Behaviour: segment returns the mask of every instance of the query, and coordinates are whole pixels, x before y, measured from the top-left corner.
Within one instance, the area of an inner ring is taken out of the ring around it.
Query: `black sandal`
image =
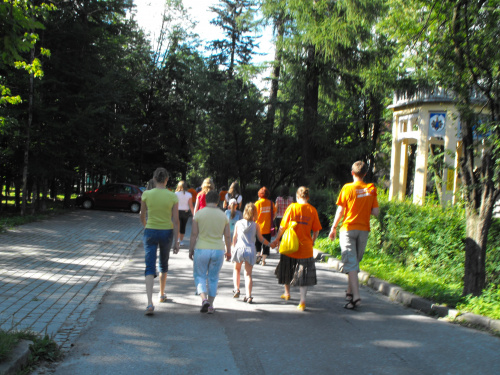
[[[344,307],[345,309],[354,310],[361,301],[361,299],[359,298],[353,301],[350,301],[344,305]]]
[[[353,299],[353,294],[349,293],[346,293],[346,295],[345,300],[348,301],[352,301]]]
[[[253,298],[251,295],[250,297],[246,298],[248,297],[244,297],[243,302],[245,302],[251,304],[253,302]]]

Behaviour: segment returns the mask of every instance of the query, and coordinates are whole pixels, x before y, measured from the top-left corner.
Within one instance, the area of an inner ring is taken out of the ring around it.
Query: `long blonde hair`
[[[181,180],[178,184],[175,192],[177,192],[181,191],[185,193],[186,191],[185,185],[185,181]]]
[[[215,185],[212,179],[210,178],[206,178],[203,182],[201,186],[202,190],[201,192],[205,194],[209,192],[207,191],[215,190]]]

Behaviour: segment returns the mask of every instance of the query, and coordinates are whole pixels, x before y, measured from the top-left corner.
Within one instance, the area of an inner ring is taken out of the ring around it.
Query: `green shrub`
[[[463,276],[464,268],[464,262],[463,241],[465,237],[465,229],[464,210],[458,207],[449,207],[444,209],[435,202],[429,202],[422,206],[414,205],[409,200],[389,202],[382,194],[379,198],[380,212],[378,220],[372,220],[372,232],[368,245],[369,249],[389,255],[402,264],[410,269],[420,269],[436,275],[449,277],[454,282],[460,282]]]
[[[462,303],[457,304],[457,308],[462,311],[465,311],[481,315],[487,316],[493,319],[500,319],[500,286],[498,285],[490,284],[488,288],[484,290],[481,296],[475,297],[471,295],[467,296]]]
[[[324,231],[329,231],[331,225],[332,225],[335,212],[337,207],[336,202],[339,193],[328,189],[317,190],[310,190],[310,199],[309,203],[315,207],[318,213],[319,218]]]

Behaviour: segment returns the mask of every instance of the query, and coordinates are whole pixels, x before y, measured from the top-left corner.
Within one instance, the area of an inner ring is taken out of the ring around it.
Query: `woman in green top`
[[[145,228],[144,232],[143,241],[145,252],[145,260],[146,266],[145,271],[148,305],[145,312],[146,316],[154,313],[154,306],[152,298],[154,279],[157,276],[156,271],[157,250],[160,249],[159,263],[160,289],[159,302],[166,302],[167,298],[165,290],[168,268],[169,253],[173,242],[174,246],[174,254],[177,254],[179,250],[179,245],[177,241],[179,221],[178,214],[178,198],[174,193],[165,188],[168,181],[168,171],[162,167],[155,170],[153,178],[156,187],[151,190],[147,190],[142,194],[140,219]]]

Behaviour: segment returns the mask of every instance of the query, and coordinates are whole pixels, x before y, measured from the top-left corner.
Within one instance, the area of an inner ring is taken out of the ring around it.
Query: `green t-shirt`
[[[225,245],[223,240],[224,230],[229,221],[224,212],[218,208],[206,207],[198,211],[197,211],[193,219],[198,223],[199,232],[195,248],[198,249],[206,249],[225,250]]]
[[[145,191],[142,195],[142,200],[147,204],[147,221],[146,228],[149,229],[161,229],[159,230],[173,229],[172,214],[172,208],[178,201],[176,194],[166,189],[162,189],[154,188],[154,189]]]

